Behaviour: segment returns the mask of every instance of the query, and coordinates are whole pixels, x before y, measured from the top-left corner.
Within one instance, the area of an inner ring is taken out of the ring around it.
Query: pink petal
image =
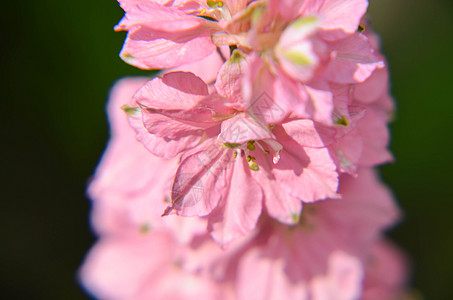
[[[276,253],[262,253],[272,251],[260,251],[260,249],[251,249],[244,256],[240,262],[237,281],[238,297],[239,300],[246,300],[250,299],[265,300],[296,299],[309,300],[309,294],[306,282],[302,280],[288,276],[286,270],[286,266],[283,254],[279,251]],[[280,248],[284,247],[283,244]]]
[[[81,270],[81,276],[83,283],[89,290],[102,299],[139,299],[142,292],[147,286],[149,279],[154,277],[152,271],[164,268],[171,258],[175,250],[169,247],[170,239],[161,234],[152,236],[148,242],[144,242],[140,239],[105,239],[94,247],[89,254]],[[159,254],[161,255],[149,255],[150,253]]]
[[[157,3],[153,1],[136,1],[133,3],[129,2],[122,5],[126,12],[125,16],[115,28],[117,30],[128,30],[129,32],[120,55],[127,63],[143,69],[158,69],[175,67],[181,65],[200,60],[207,56],[214,51],[216,47],[212,43],[210,36],[212,32],[220,29],[216,23],[186,13],[178,8],[160,5],[163,3]]]
[[[332,55],[332,60],[329,64],[325,72],[325,78],[334,82],[343,84],[354,83],[359,83],[365,81],[373,72],[376,68],[384,66],[383,61],[376,56],[373,49],[364,35],[358,34],[354,34],[347,38],[334,42],[330,43],[329,47],[333,50]]]
[[[315,124],[312,120],[306,119],[301,119],[288,122],[281,124],[288,138],[292,139],[300,145],[304,147],[312,147],[316,148],[325,147],[335,141],[335,130],[327,127],[319,126],[315,126]],[[282,141],[281,138],[285,135],[282,131],[281,135],[278,126],[275,130],[275,134],[279,135],[279,140]]]
[[[225,3],[227,6],[232,15],[244,9],[250,1],[248,0],[226,0]]]
[[[190,15],[176,8],[163,6],[160,4],[150,1],[141,1],[133,5],[122,6],[126,9],[126,14],[120,22],[115,28],[115,30],[128,30],[138,25],[154,30],[158,31],[175,32],[193,29],[200,26],[205,23],[207,23],[205,19]]]
[[[126,62],[142,69],[154,69],[169,68],[200,60],[214,51],[216,46],[212,44],[210,37],[212,30],[219,29],[215,23],[186,13],[176,8],[163,6],[157,3],[149,1],[145,2],[143,1],[132,5],[129,3],[123,7],[127,12],[119,24],[114,28],[117,30],[128,30],[129,32],[120,55]]]
[[[341,121],[346,122],[342,125],[348,125],[352,122],[349,110],[349,106],[352,102],[351,91],[352,90],[350,85],[330,84],[330,88],[333,94],[334,112],[334,120],[337,125],[339,120],[342,119]]]
[[[357,172],[357,167],[361,156],[363,151],[363,144],[362,137],[357,129],[354,129],[347,134],[343,137],[339,139],[335,144],[331,145],[332,153],[332,157],[334,157],[339,171],[348,173],[353,176],[356,176]]]
[[[276,16],[273,17],[275,18],[279,17],[276,15],[280,14],[286,21],[291,21],[295,18],[300,15],[301,11],[301,9],[304,3],[303,1],[295,0],[269,0],[269,11]]]
[[[296,20],[287,26],[283,32],[274,50],[276,56],[282,69],[284,69],[287,74],[297,81],[306,82],[312,78],[321,59],[321,57],[325,55],[326,46],[323,41],[319,40],[315,35],[319,25],[318,18],[309,16],[310,17],[302,17]]]
[[[367,80],[362,83],[355,86],[354,94],[354,98],[362,103],[368,104],[377,101],[383,94],[388,92],[388,81],[389,77],[387,68],[379,68],[381,69],[376,69],[373,73]]]
[[[313,280],[311,285],[313,300],[355,300],[360,298],[362,290],[362,282],[364,275],[362,263],[355,257],[342,252],[333,252],[329,258],[329,268],[327,276],[319,276]]]
[[[145,28],[143,33],[139,35],[135,33],[129,34],[124,44],[120,54],[121,58],[127,63],[142,69],[165,69],[172,68],[199,61],[208,56],[215,51],[215,45],[213,45],[209,36],[199,36],[191,39],[180,37],[176,37],[172,34],[164,33],[153,33]]]
[[[336,171],[336,167],[328,152],[325,148],[318,149],[314,148],[304,148],[299,145],[293,140],[281,140],[283,146],[283,150],[280,154],[280,159],[277,164],[273,164],[268,154],[254,153],[256,157],[256,162],[259,166],[259,171],[251,173],[261,185],[264,191],[266,208],[269,215],[283,223],[290,224],[294,224],[298,222],[302,207],[303,202],[307,203],[312,202],[330,197],[333,198],[339,197],[336,193],[338,182],[338,175]]]
[[[148,108],[174,110],[187,110],[192,108],[208,94],[208,89],[206,84],[198,77],[191,73],[185,72],[171,72],[166,74],[161,78],[157,77],[152,80],[147,82],[134,96],[134,100],[140,105]]]
[[[230,176],[228,179],[228,191],[222,201],[209,217],[208,228],[214,240],[224,248],[233,240],[248,233],[250,231],[255,228],[259,217],[261,215],[263,195],[262,191],[260,187],[251,176],[249,168],[244,158],[239,156],[234,159],[231,167]]]
[[[291,146],[287,144],[283,144],[284,149],[281,154],[281,159],[274,167],[273,173],[283,188],[290,194],[304,202],[308,203],[328,198],[337,198],[338,176],[334,162],[325,148],[318,149],[314,148],[304,148],[304,151],[298,147]]]
[[[327,201],[319,203],[318,207],[324,219],[329,220],[330,224],[337,227],[342,226],[343,230],[342,233],[338,232],[338,235],[343,234],[352,241],[356,239],[356,243],[370,243],[374,242],[384,229],[394,224],[400,218],[400,213],[388,188],[381,183],[375,171],[369,168],[359,168],[357,179],[347,175],[342,175],[340,179],[341,184],[338,192],[343,195],[343,199]],[[358,227],[357,224],[363,224]],[[373,197],[368,196],[373,194]]]
[[[129,111],[128,116],[130,125],[136,132],[136,139],[140,142],[152,153],[157,156],[164,158],[172,158],[184,151],[192,148],[199,144],[202,134],[184,135],[174,139],[167,139],[150,133],[144,126],[142,112],[138,108],[133,111]]]
[[[310,102],[306,105],[306,109],[314,120],[328,125],[332,125],[332,114],[334,106],[333,105],[332,94],[326,87],[322,87],[316,88],[316,85],[312,86],[305,85],[304,88],[309,98]]]
[[[218,75],[219,71],[223,64],[223,62],[220,56],[217,52],[213,52],[208,56],[201,60],[196,62],[183,65],[171,70],[177,71],[181,71],[190,72],[201,78],[204,82],[208,83],[215,82]]]
[[[80,272],[80,276],[83,284],[93,296],[99,299],[141,300],[152,299],[158,300],[179,299],[195,300],[200,299],[232,299],[224,296],[226,291],[208,278],[186,272],[180,265],[184,257],[181,245],[172,240],[172,231],[155,231],[145,237],[133,239],[102,239],[90,252]]]
[[[174,209],[178,215],[189,216],[205,216],[211,213],[216,207],[219,201],[224,197],[227,190],[231,164],[232,153],[223,148],[216,143],[214,138],[209,139],[200,146],[201,151],[189,156],[182,161],[176,173],[171,195],[172,201],[172,206],[167,209],[163,214],[168,214]]]
[[[386,113],[378,110],[368,109],[364,118],[359,121],[357,126],[363,140],[363,153],[360,160],[360,164],[366,166],[373,166],[387,162],[392,161],[393,157],[387,148],[388,148],[389,138],[389,130],[386,121]]]
[[[396,299],[401,295],[402,295],[407,283],[408,277],[408,263],[407,259],[400,249],[394,246],[391,242],[383,240],[384,241],[378,241],[372,248],[369,259],[367,260],[366,269],[367,272],[364,284],[364,291],[363,300]]]
[[[311,1],[306,1],[303,10],[303,15],[318,15],[321,20],[321,28],[325,30],[323,36],[325,39],[332,40],[342,38],[346,36],[346,34],[354,33],[357,29],[361,19],[367,10],[368,1],[364,0],[315,0]]]
[[[290,225],[296,224],[299,220],[299,217],[302,210],[302,201],[296,196],[291,194],[282,188],[278,179],[270,172],[270,168],[265,166],[264,164],[260,164],[260,169],[263,171],[256,174],[252,174],[260,184],[263,190],[265,199],[265,205],[267,213],[273,218],[282,223]]]
[[[273,139],[275,138],[271,131],[268,129],[267,125],[262,124],[258,121],[253,119],[245,114],[239,114],[235,116],[222,122],[221,127],[221,132],[218,137],[218,143],[224,143],[241,144],[252,140]]]
[[[145,144],[150,151],[157,155],[167,157],[177,154],[184,150],[192,148],[200,142],[205,133],[205,130],[216,125],[218,123],[212,119],[212,110],[198,105],[208,93],[206,84],[201,79],[190,73],[178,72],[166,73],[163,78],[156,78],[149,82],[137,92],[133,99],[141,106],[141,113],[144,124],[140,124],[131,115],[131,123],[139,135],[139,139]],[[149,137],[143,130],[143,126],[148,131]]]
[[[231,102],[243,99],[242,98],[241,93],[241,79],[245,62],[246,64],[245,54],[236,49],[232,53],[230,58],[225,62],[219,71],[215,85],[217,92],[222,96],[226,98],[230,99]]]
[[[295,111],[299,113],[303,104],[300,99],[300,90],[298,86],[284,74],[278,74],[278,77],[272,74],[260,57],[256,55],[248,56],[248,64],[244,71],[242,83],[242,93],[247,112],[267,124],[280,122],[291,112]]]

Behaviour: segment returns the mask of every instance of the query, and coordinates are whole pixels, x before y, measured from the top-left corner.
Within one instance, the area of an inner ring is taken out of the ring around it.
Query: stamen
[[[364,25],[360,24],[359,25],[357,31],[361,33],[365,31],[365,29],[366,29]]]
[[[258,171],[259,169],[259,167],[257,163],[252,161],[251,161],[247,164],[249,164],[249,168],[253,171]]]
[[[220,144],[223,145],[221,146],[227,149],[234,149],[239,147],[240,145],[241,147],[241,144],[235,143],[224,143]]]
[[[275,152],[273,156],[273,163],[276,164],[277,164],[280,159],[280,152],[281,152],[283,148],[282,147],[278,142],[271,140],[262,140],[264,141],[259,141],[254,145],[256,145],[262,150],[264,154],[270,154],[270,151],[264,148],[261,142],[263,142],[272,148]]]
[[[344,126],[348,126],[349,124],[345,117],[339,114],[334,112],[333,114],[333,118],[334,124]]]
[[[212,8],[221,7],[223,7],[224,3],[222,1],[218,1],[208,0],[207,3],[208,6]]]
[[[250,151],[254,151],[256,149],[255,145],[255,141],[253,140],[247,142],[247,147]]]
[[[132,115],[137,113],[141,110],[137,107],[132,107],[125,105],[120,108],[128,115]]]
[[[264,152],[266,155],[266,150],[268,153],[267,154],[270,153],[270,152],[263,147],[262,143],[258,142],[256,144],[263,152],[263,154]]]

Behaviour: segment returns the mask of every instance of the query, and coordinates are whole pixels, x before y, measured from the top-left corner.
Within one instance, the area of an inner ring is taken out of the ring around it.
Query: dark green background
[[[118,56],[125,34],[113,32],[112,28],[122,16],[122,11],[114,0],[80,0],[76,1],[42,0],[2,3],[1,83],[2,119],[0,130],[2,167],[1,171],[2,195],[0,215],[2,236],[0,250],[1,267],[0,294],[2,299],[88,299],[77,285],[75,273],[84,255],[94,240],[89,228],[88,217],[90,205],[84,194],[86,183],[103,151],[108,135],[104,106],[109,88],[114,81],[122,76],[136,74],[147,74],[123,63]],[[392,72],[393,92],[398,102],[397,118],[392,127],[392,149],[396,157],[396,163],[382,168],[384,178],[394,190],[405,213],[405,221],[390,234],[413,257],[415,274],[412,283],[429,299],[453,299],[452,279],[453,263],[453,205],[451,193],[452,143],[451,125],[453,117],[452,77],[453,63],[453,0],[374,0],[371,4],[370,15],[374,26],[382,35],[384,51],[388,57]]]

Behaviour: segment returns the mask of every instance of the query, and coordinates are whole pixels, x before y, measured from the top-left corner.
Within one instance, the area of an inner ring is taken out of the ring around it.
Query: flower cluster
[[[119,81],[112,90],[108,110],[111,126],[111,141],[89,187],[89,195],[93,200],[92,223],[101,239],[89,254],[81,270],[82,283],[94,296],[104,299],[308,299],[314,300],[393,299],[403,296],[406,273],[403,256],[383,237],[383,231],[398,220],[399,212],[390,193],[380,182],[372,167],[393,160],[387,148],[389,136],[387,126],[393,110],[393,102],[388,93],[388,74],[384,59],[378,52],[378,38],[369,30],[364,16],[368,3],[364,0],[233,0],[215,1],[193,0],[118,0],[126,15],[115,28],[129,32],[120,55],[126,62],[142,69],[163,69],[161,76],[152,79],[130,78]]]

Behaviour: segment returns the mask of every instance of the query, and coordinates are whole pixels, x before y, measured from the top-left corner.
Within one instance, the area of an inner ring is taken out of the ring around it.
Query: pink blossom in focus
[[[172,190],[172,209],[183,216],[209,216],[209,227],[214,237],[221,245],[225,245],[233,239],[253,229],[261,213],[263,200],[270,215],[285,223],[290,224],[297,222],[302,202],[311,202],[329,197],[335,197],[338,181],[336,167],[323,143],[322,138],[310,120],[289,120],[281,125],[265,125],[250,111],[240,111],[237,105],[236,99],[225,99],[216,94],[210,94],[205,83],[190,73],[174,72],[153,80],[144,85],[134,97],[141,109],[142,123],[137,122],[140,116],[136,116],[137,112],[130,113],[131,122],[138,133],[138,137],[151,152],[160,156],[169,158],[182,153],[182,159],[177,171]],[[174,99],[174,103],[165,103],[161,100],[168,98]]]

